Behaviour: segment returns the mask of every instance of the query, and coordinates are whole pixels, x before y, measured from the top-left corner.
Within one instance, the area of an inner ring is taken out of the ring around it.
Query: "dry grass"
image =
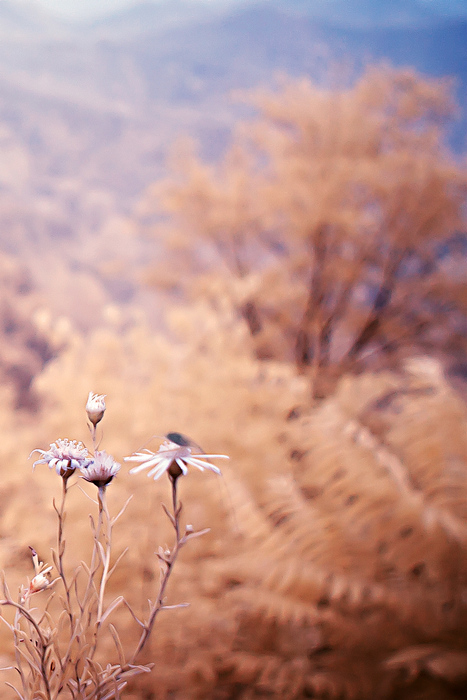
[[[209,530],[195,531],[191,525],[182,526],[182,507],[177,494],[178,479],[187,472],[187,465],[219,471],[206,461],[211,456],[204,455],[196,456],[196,450],[184,444],[179,446],[167,440],[161,447],[159,453],[142,453],[128,459],[144,462],[135,471],[145,468],[145,458],[161,463],[157,478],[167,472],[172,490],[171,509],[162,506],[173,530],[173,545],[160,546],[151,561],[145,562],[146,570],[151,571],[154,584],[143,615],[137,612],[124,594],[108,595],[108,583],[126,556],[126,549],[114,553],[114,529],[131,499],[127,500],[116,515],[111,516],[107,503],[107,489],[120,469],[120,465],[106,452],[98,449],[97,428],[106,410],[104,397],[90,394],[86,406],[94,452],[89,453],[82,443],[59,439],[46,450],[37,449],[39,456],[34,465],[45,464],[55,470],[62,483],[62,494],[59,503],[52,500],[57,522],[56,547],[51,551],[52,567],[41,562],[35,549],[31,547],[34,575],[27,585],[21,585],[18,597],[12,596],[7,581],[3,579],[2,620],[11,635],[11,644],[14,649],[14,664],[10,669],[14,679],[5,683],[22,700],[53,700],[59,697],[81,700],[119,700],[130,679],[140,674],[150,673],[153,664],[141,665],[140,660],[161,611],[185,606],[166,604],[166,589],[180,551],[190,541],[204,534]],[[66,545],[67,496],[70,488],[79,489],[83,499],[86,495],[80,487],[77,477],[97,487],[97,500],[93,499],[95,514],[89,517],[92,552],[89,561],[75,562]],[[123,637],[114,621],[116,609],[123,609],[135,629],[133,636],[126,627]]]

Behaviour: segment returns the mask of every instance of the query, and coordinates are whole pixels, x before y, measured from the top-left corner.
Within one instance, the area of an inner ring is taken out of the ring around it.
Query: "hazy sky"
[[[142,0],[36,0],[39,4],[49,11],[66,18],[79,18],[91,16],[96,16],[108,14],[114,11],[136,4]],[[222,0],[204,0],[204,2],[208,1],[213,2],[219,2]],[[157,2],[161,0],[150,0],[153,2]]]
[[[103,15],[136,4],[143,0],[36,0],[37,3],[55,14],[69,19]],[[432,5],[443,14],[454,14],[467,15],[467,0],[418,0],[419,4]],[[201,0],[204,2],[209,2],[216,3],[229,1],[227,0]],[[318,4],[322,5],[326,0],[316,0]],[[229,0],[233,4],[240,0]],[[336,0],[327,0],[331,4]],[[350,6],[354,0],[348,0]],[[161,0],[150,0],[153,2],[158,2]],[[200,0],[191,0],[195,2]]]
[[[93,16],[105,14],[135,4],[134,0],[38,0],[38,3],[48,10],[54,13],[67,18]]]

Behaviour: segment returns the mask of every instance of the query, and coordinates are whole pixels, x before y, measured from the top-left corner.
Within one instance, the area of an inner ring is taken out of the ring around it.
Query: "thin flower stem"
[[[179,530],[179,514],[177,498],[177,478],[172,478],[170,479],[172,486],[172,501],[174,521],[174,527],[176,535],[176,541],[178,545],[180,539]]]
[[[93,644],[88,657],[92,660],[97,648],[98,638],[103,612],[105,590],[109,574],[111,553],[112,535],[112,522],[108,511],[106,499],[106,485],[98,488],[98,502],[99,510],[98,529],[96,530],[95,551],[99,548],[100,535],[105,520],[106,531],[104,536],[105,540],[103,566],[99,587],[98,600],[98,605]]]
[[[86,610],[96,568],[97,547],[96,542],[96,538],[98,540],[102,522],[98,521],[90,568],[89,578],[82,603],[80,605],[76,590],[76,597],[82,614],[79,618],[73,612],[71,596],[71,589],[67,582],[64,567],[64,557],[65,549],[63,536],[65,516],[65,504],[68,488],[68,479],[62,478],[62,501],[59,509],[55,508],[58,518],[58,568],[58,573],[64,585],[66,595],[67,611],[70,623],[70,637],[68,641],[67,648],[63,656],[58,658],[60,664],[62,669],[66,669],[70,662],[73,645],[82,626],[83,616]],[[78,697],[81,692],[81,681],[77,664],[75,666]]]
[[[165,570],[161,578],[157,599],[154,604],[150,615],[148,621],[145,625],[137,646],[129,664],[133,664],[140,653],[146,644],[151,634],[156,619],[159,613],[163,608],[163,600],[166,588],[172,571],[179,552],[186,540],[185,538],[180,538],[180,519],[181,505],[178,501],[177,492],[177,479],[170,479],[172,487],[173,520],[171,519],[175,532],[176,538],[175,544],[170,553],[162,560],[165,565]]]
[[[97,448],[97,427],[93,423],[89,423],[89,429],[91,433],[94,454],[96,452]]]
[[[112,524],[107,506],[106,497],[106,487],[104,486],[99,488],[99,493],[98,497],[99,503],[99,508],[105,517],[106,526],[105,545],[105,554],[104,563],[100,586],[99,594],[97,620],[97,625],[100,625],[103,609],[105,589],[109,573],[111,552],[112,536]]]
[[[94,578],[98,569],[98,565],[95,560],[98,558],[99,544],[103,521],[103,512],[99,500],[99,509],[98,520],[94,535],[94,542],[89,571],[89,577],[82,603],[83,610],[85,609],[90,593],[91,589],[94,585]]]
[[[64,565],[65,543],[63,536],[64,531],[65,513],[65,505],[68,488],[68,477],[62,477],[62,498],[59,510],[54,505],[58,520],[57,547],[58,552],[56,561],[58,573],[64,587],[66,599],[66,612],[68,616],[70,627],[70,643],[65,654],[62,659],[59,653],[58,660],[63,671],[66,667],[69,661],[72,640],[75,638],[75,618],[73,614],[72,604],[70,590],[66,577]]]
[[[65,516],[65,505],[68,487],[68,478],[62,477],[62,498],[60,508],[56,510],[58,518],[58,533],[57,538],[58,558],[58,573],[62,581],[65,590],[67,605],[67,612],[72,628],[73,626],[73,619],[71,602],[70,589],[68,585],[64,568],[64,541],[63,537]]]
[[[98,595],[94,580],[99,567],[99,546],[103,523],[104,510],[101,495],[101,489],[99,489],[98,498],[98,519],[94,534],[94,542],[90,565],[88,578],[85,592],[80,604],[80,608],[81,614],[79,620],[79,626],[87,629],[89,623],[85,620],[84,616],[89,614],[90,597],[93,590],[96,596]],[[94,630],[94,637],[88,658],[92,660],[95,654],[97,647],[99,626],[98,621],[98,617],[96,623]],[[80,693],[81,679],[77,673],[76,681]],[[100,601],[100,593],[98,598]],[[102,582],[100,588],[102,588]]]

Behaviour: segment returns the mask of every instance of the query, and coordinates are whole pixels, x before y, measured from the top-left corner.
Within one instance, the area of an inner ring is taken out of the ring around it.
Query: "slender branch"
[[[44,684],[47,700],[52,700],[51,691],[48,677],[48,673],[46,663],[46,656],[48,644],[41,631],[39,626],[26,608],[20,604],[7,599],[5,600],[0,600],[0,605],[12,606],[25,618],[34,629],[39,639],[39,655],[41,672],[41,676]],[[17,628],[15,625],[15,632],[20,629],[18,624]]]
[[[136,659],[146,644],[152,631],[156,619],[159,613],[164,608],[163,601],[165,592],[172,570],[181,548],[187,540],[185,536],[180,537],[180,517],[182,506],[178,501],[177,492],[177,477],[170,479],[172,486],[172,500],[173,516],[169,518],[175,530],[175,543],[173,549],[167,554],[158,554],[163,571],[160,583],[157,599],[154,603],[148,620],[144,628],[137,646],[130,660],[129,665],[134,664]]]

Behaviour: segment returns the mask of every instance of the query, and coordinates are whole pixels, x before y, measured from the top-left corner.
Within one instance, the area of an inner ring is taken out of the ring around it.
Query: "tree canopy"
[[[172,172],[166,180],[155,185],[149,192],[170,217],[169,239],[176,247],[179,263],[182,249],[192,251],[187,259],[193,262],[197,249],[216,251],[211,264],[212,273],[223,272],[228,292],[247,321],[260,357],[294,359],[300,371],[310,371],[315,380],[325,367],[328,374],[337,374],[375,355],[391,355],[396,348],[415,341],[429,346],[440,297],[430,298],[435,276],[437,293],[444,288],[439,278],[439,242],[462,230],[466,188],[466,172],[449,151],[446,142],[448,121],[456,112],[450,81],[423,78],[413,71],[380,67],[368,69],[350,88],[334,89],[316,86],[307,79],[284,79],[277,91],[257,90],[246,97],[259,111],[257,120],[239,124],[224,157],[216,164],[205,163],[193,149],[179,149],[172,154]],[[450,304],[456,304],[456,295],[450,294]]]

